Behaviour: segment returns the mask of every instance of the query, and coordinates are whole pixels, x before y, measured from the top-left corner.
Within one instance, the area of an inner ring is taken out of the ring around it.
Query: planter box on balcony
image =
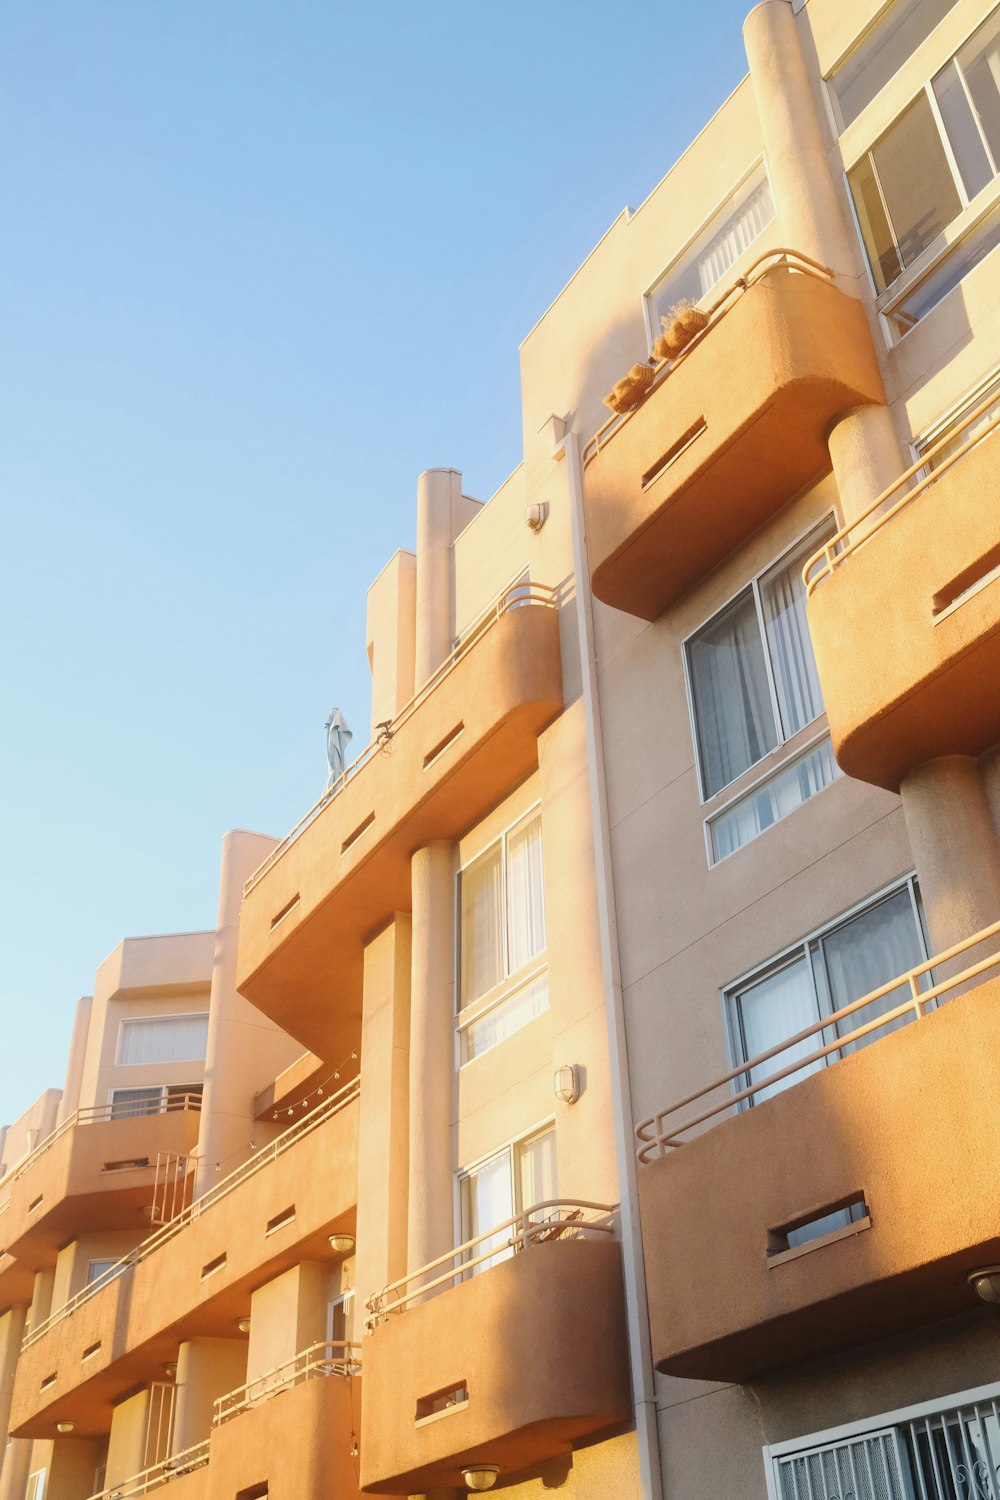
[[[840,765],[851,776],[896,791],[907,772],[929,760],[948,754],[978,756],[1000,739],[1000,576],[949,609],[947,604],[1000,564],[1000,489],[996,473],[1000,455],[1000,433],[994,433],[946,469],[927,488],[858,545],[819,582],[808,598],[807,614],[835,751]]]
[[[363,943],[397,911],[411,910],[410,857],[429,841],[458,838],[538,766],[537,737],[563,707],[558,610],[527,603],[500,616],[466,651],[400,725],[382,752],[371,757],[247,892],[241,913],[237,985],[243,994],[306,1047],[329,1059],[349,1053],[360,1035]]]
[[[1000,1114],[996,1106],[996,1058],[1000,1043],[1000,980],[993,980],[669,1152],[638,1172],[654,1363],[665,1374],[740,1383],[768,1371],[972,1309],[978,1304],[965,1279],[970,1270],[1000,1261],[1000,1189],[995,1168],[1000,1150]],[[770,1232],[863,1192],[872,1226],[771,1264],[768,1254]]]
[[[839,415],[855,406],[886,401],[869,328],[861,303],[814,275],[776,269],[768,272],[732,303],[632,416],[607,436],[585,469],[584,494],[594,594],[606,604],[652,621],[705,576],[808,483],[830,467],[826,434]]]
[[[629,1419],[630,1402],[620,1250],[618,1244],[581,1241],[536,1245],[427,1301],[390,1315],[364,1342],[364,1404],[361,1451],[361,1488],[376,1493],[414,1493],[462,1484],[461,1469],[477,1462],[499,1464],[502,1476],[569,1452],[575,1440]],[[468,1400],[429,1419],[420,1415],[432,1394],[460,1387],[467,1389]]]

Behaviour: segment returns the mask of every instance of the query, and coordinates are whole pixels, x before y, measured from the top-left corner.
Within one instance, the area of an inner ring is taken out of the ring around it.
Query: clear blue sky
[[[220,838],[232,826],[284,833],[323,789],[325,717],[333,702],[343,707],[363,748],[369,705],[364,633],[366,587],[397,546],[413,546],[415,478],[429,465],[462,468],[468,492],[486,499],[521,459],[517,345],[625,204],[639,204],[746,71],[740,28],[750,0],[701,5],[577,0],[341,4],[316,0],[6,0],[0,20],[4,230],[0,240],[0,506],[2,510],[3,717],[0,751],[3,943],[0,1120],[13,1119],[45,1086],[60,1085],[74,1002],[121,936],[214,926]]]

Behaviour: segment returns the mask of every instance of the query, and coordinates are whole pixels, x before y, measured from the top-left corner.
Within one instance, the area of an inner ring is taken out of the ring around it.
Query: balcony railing
[[[202,1104],[201,1094],[185,1094],[157,1101],[143,1100],[123,1101],[76,1110],[27,1155],[12,1165],[0,1180],[0,1188],[10,1185],[26,1172],[33,1164],[64,1136],[76,1127],[107,1122],[113,1120],[187,1111],[199,1112]]]
[[[969,412],[886,489],[858,516],[838,531],[806,564],[802,572],[808,596],[856,551],[873,537],[900,512],[926,491],[974,448],[1000,431],[1000,412],[952,452],[947,454],[938,466],[932,468],[909,489],[909,484],[955,441],[956,437],[989,412],[996,400],[995,393]]]
[[[745,273],[730,285],[712,305],[704,310],[709,322],[675,357],[651,362],[654,373],[653,380],[632,408],[622,413],[616,413],[606,420],[582,450],[584,470],[600,451],[604,440],[620,429],[663,383],[708,336],[735,303],[736,299],[756,283],[775,271],[789,271],[812,276],[821,281],[832,281],[834,274],[833,270],[792,249],[780,248],[769,252],[751,264]]]
[[[557,590],[550,586],[533,582],[522,582],[508,586],[480,613],[463,633],[454,650],[392,721],[386,725],[379,737],[368,746],[311,808],[246,881],[243,895],[248,894],[292,844],[296,842],[321,813],[385,746],[478,640],[509,610],[525,607],[557,608]]]
[[[245,1181],[267,1166],[357,1098],[360,1090],[360,1078],[355,1078],[294,1124],[202,1196],[196,1199],[160,1230],[145,1240],[113,1266],[96,1282],[85,1288],[30,1332],[24,1340],[22,1348],[28,1347],[130,1268],[146,1259],[182,1231],[187,1224],[200,1217]]]
[[[315,1344],[286,1361],[214,1401],[213,1428],[218,1426],[281,1392],[311,1379],[331,1376],[352,1377],[361,1374],[361,1345],[344,1341],[328,1341]]]
[[[536,1204],[460,1245],[453,1250],[390,1284],[367,1300],[368,1328],[373,1329],[392,1313],[400,1311],[434,1291],[456,1285],[475,1272],[532,1246],[559,1239],[600,1237],[615,1234],[617,1206],[580,1200],[551,1200]]]
[[[993,952],[957,973],[921,989],[925,975],[933,980],[933,970],[962,956],[980,944],[1000,937],[1000,921],[910,970],[747,1061],[636,1126],[637,1155],[640,1165],[648,1165],[652,1159],[686,1143],[680,1138],[690,1131],[729,1115],[734,1108],[754,1100],[760,1093],[829,1058],[838,1059],[845,1050],[903,1017],[922,1018],[930,1004],[1000,965],[1000,951]],[[821,1039],[830,1028],[904,986],[911,991],[907,999],[836,1039],[791,1061],[733,1093],[728,1086],[754,1074],[760,1067],[812,1038]],[[670,1121],[680,1111],[699,1104],[707,1104],[713,1094],[725,1089],[723,1096],[691,1118]]]
[[[90,1500],[129,1500],[146,1495],[175,1479],[207,1465],[209,1461],[209,1440],[198,1444],[90,1497]]]

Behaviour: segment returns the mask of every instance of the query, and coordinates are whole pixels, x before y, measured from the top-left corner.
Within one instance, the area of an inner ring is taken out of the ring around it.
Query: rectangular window
[[[829,785],[842,774],[834,756],[830,739],[825,740],[784,767],[708,822],[712,864],[717,862],[756,839],[759,835]]]
[[[497,1225],[502,1225],[519,1213],[557,1197],[557,1178],[555,1128],[550,1126],[508,1146],[460,1177],[464,1240],[473,1239]],[[513,1252],[505,1243],[510,1237],[510,1228],[505,1228],[472,1250],[473,1257],[485,1254],[495,1245],[501,1247],[495,1255],[474,1269],[474,1273],[494,1266]]]
[[[911,879],[804,941],[725,992],[735,1066],[751,1060],[923,962],[927,955],[915,879]],[[760,1065],[749,1067],[733,1087],[739,1091],[782,1069],[899,1005],[910,994],[908,985],[903,985]],[[838,1053],[810,1063],[788,1077],[765,1087],[753,1098],[758,1104],[837,1059]],[[850,1044],[844,1050],[855,1051],[912,1018],[904,1015]]]
[[[687,642],[686,654],[703,797],[710,798],[823,712],[822,696],[805,615],[805,590],[801,575],[804,562],[834,531],[828,521],[757,580]]]
[[[183,1015],[139,1018],[124,1020],[120,1024],[117,1059],[118,1065],[142,1065],[204,1060],[206,1054],[209,1018],[207,1012]]]
[[[111,1271],[122,1264],[119,1259],[112,1258],[93,1259],[88,1263],[87,1280],[87,1286],[95,1285],[109,1279]]]
[[[811,1500],[822,1495],[856,1495],[859,1500],[911,1500],[995,1500],[1000,1494],[1000,1386],[990,1386],[955,1397],[939,1399],[811,1437],[772,1446],[763,1450],[778,1500]]]
[[[1000,371],[978,385],[970,395],[966,397],[956,409],[915,440],[914,447],[918,457],[940,443],[944,444],[926,466],[927,471],[935,469],[946,463],[951,455],[985,429],[1000,412]],[[960,430],[948,442],[948,433],[959,425],[967,413],[980,406],[985,408],[977,419]]]
[[[25,1495],[25,1500],[44,1500],[46,1471],[43,1469],[35,1471],[29,1475]]]
[[[765,168],[762,162],[735,191],[689,246],[646,295],[651,334],[655,338],[659,331],[661,318],[680,302],[699,303],[715,289],[726,273],[752,244],[775,216],[775,207]]]
[[[894,0],[830,74],[829,82],[835,113],[842,129],[850,125],[898,71],[954,6],[958,0]]]
[[[525,974],[526,970],[543,962],[546,944],[541,823],[540,814],[533,813],[514,826],[459,874],[459,1031],[463,1064],[508,1038],[549,1007],[548,985],[546,973]]]
[[[161,1113],[195,1106],[203,1094],[203,1083],[177,1085],[153,1085],[146,1087],[113,1089],[111,1097],[111,1118],[127,1118]]]
[[[1000,13],[993,14],[933,78],[848,173],[848,180],[876,291],[881,293],[937,239],[965,206],[996,178],[1000,159]],[[935,288],[934,306],[952,287]],[[909,309],[911,323],[930,309]]]

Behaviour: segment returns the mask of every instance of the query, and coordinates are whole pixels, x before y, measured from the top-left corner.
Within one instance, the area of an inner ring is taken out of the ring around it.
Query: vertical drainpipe
[[[593,606],[583,504],[582,470],[578,435],[554,418],[557,439],[552,457],[565,458],[569,493],[578,626],[602,962],[608,1032],[616,1157],[621,1196],[620,1218],[630,1362],[643,1500],[662,1500],[662,1483],[643,1253],[639,1227],[636,1160],[631,1126],[632,1112],[611,849],[593,619]]]

